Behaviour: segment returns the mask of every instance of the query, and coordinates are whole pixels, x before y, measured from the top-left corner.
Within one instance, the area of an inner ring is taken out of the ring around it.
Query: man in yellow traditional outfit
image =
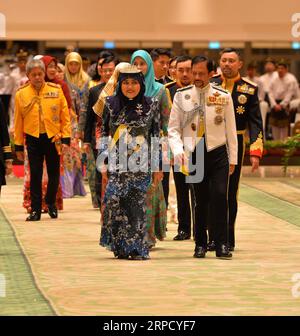
[[[30,181],[30,191],[32,206],[32,211],[26,221],[35,221],[40,220],[41,214],[43,161],[46,160],[47,171],[49,180],[45,199],[48,206],[48,212],[51,218],[57,218],[57,209],[55,203],[56,195],[59,183],[59,175],[60,159],[59,155],[65,146],[69,145],[71,132],[70,125],[70,118],[66,100],[60,86],[56,84],[45,82],[45,67],[43,62],[39,60],[32,60],[26,64],[26,71],[29,81],[17,91],[15,101],[15,149],[18,160],[24,161],[24,139],[26,139],[26,143],[28,154],[31,178]]]

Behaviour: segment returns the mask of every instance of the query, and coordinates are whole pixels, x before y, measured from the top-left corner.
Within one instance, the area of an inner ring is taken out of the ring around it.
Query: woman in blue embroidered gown
[[[108,182],[104,198],[104,213],[100,241],[100,245],[107,247],[120,259],[133,259],[144,260],[149,258],[149,248],[146,238],[146,195],[150,184],[157,185],[163,176],[161,172],[151,172],[151,162],[159,168],[159,155],[151,155],[151,137],[158,139],[160,130],[158,105],[156,100],[145,96],[145,86],[143,73],[134,66],[130,66],[120,71],[117,88],[115,96],[107,96],[103,113],[102,135],[98,160],[103,175],[107,174]],[[101,159],[108,155],[108,160]],[[111,141],[106,141],[109,136]]]

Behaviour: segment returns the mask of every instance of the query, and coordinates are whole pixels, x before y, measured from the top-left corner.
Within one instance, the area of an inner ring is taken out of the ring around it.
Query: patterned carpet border
[[[240,193],[239,197],[240,201],[241,201],[261,210],[273,216],[283,220],[289,223],[300,227],[300,207],[292,203],[277,197],[273,194],[262,191],[252,186],[241,184],[240,189]]]
[[[49,300],[41,290],[38,285],[32,271],[32,266],[26,255],[22,246],[12,225],[8,219],[4,210],[0,204],[0,272],[2,283],[1,282],[0,311],[0,316],[18,315],[23,316],[49,316],[57,315]]]

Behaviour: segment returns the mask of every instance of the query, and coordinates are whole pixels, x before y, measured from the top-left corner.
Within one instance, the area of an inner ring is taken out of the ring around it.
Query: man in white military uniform
[[[227,197],[229,173],[231,175],[237,162],[237,142],[236,127],[233,104],[230,93],[209,83],[209,79],[214,75],[213,62],[202,56],[195,56],[192,61],[192,69],[194,85],[179,89],[175,95],[169,122],[168,134],[170,146],[174,154],[175,163],[183,167],[183,172],[188,165],[189,181],[193,186],[196,200],[195,215],[195,249],[194,258],[204,258],[207,250],[207,208],[212,207],[216,215],[216,256],[222,258],[232,258],[227,246],[228,238],[228,225],[227,214],[228,210]],[[199,170],[203,165],[203,178],[199,180]],[[192,164],[197,169],[191,171]],[[203,149],[199,158],[199,150]]]

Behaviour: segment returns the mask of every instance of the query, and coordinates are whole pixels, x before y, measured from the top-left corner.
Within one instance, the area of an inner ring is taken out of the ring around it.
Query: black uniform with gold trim
[[[172,102],[173,102],[176,91],[181,88],[177,83],[176,81],[172,81],[172,82],[165,84],[165,87],[169,90]]]
[[[238,138],[238,164],[235,169],[234,173],[230,176],[228,197],[229,207],[229,246],[234,249],[235,243],[235,237],[234,230],[237,212],[237,196],[242,165],[244,156],[245,146],[245,132],[247,127],[249,131],[250,149],[250,155],[253,156],[262,157],[263,147],[263,128],[258,96],[258,89],[256,84],[239,75],[235,78],[231,79],[226,79],[221,75],[217,75],[212,78],[211,82],[222,87],[231,93],[234,105]]]
[[[7,126],[4,109],[2,104],[0,100],[0,189],[1,191],[1,186],[6,184],[5,175],[5,171],[6,167],[5,162],[7,160],[11,160],[12,158],[12,153],[11,149],[9,136]]]

